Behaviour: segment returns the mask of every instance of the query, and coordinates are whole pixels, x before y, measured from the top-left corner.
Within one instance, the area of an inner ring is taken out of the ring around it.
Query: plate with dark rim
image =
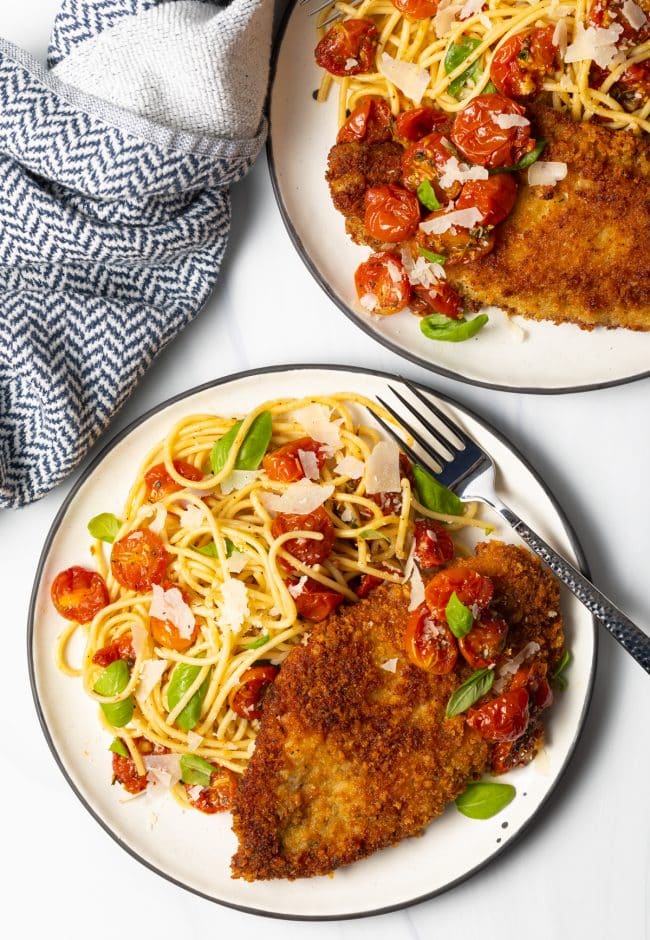
[[[354,271],[369,255],[370,249],[353,244],[345,233],[343,217],[333,208],[325,178],[327,156],[337,134],[337,87],[333,88],[327,102],[319,103],[313,99],[323,74],[314,61],[313,51],[317,40],[313,17],[307,16],[304,7],[289,8],[276,43],[270,104],[269,165],[273,187],[284,223],[298,254],[326,294],[353,323],[392,351],[430,370],[468,383],[509,390],[544,393],[584,390],[623,383],[650,375],[650,332],[597,328],[590,332],[573,325],[509,318],[497,308],[489,308],[489,322],[475,338],[459,343],[432,341],[421,334],[419,319],[407,310],[391,316],[375,316],[359,306],[354,286]]]
[[[189,391],[154,408],[115,437],[79,478],[53,522],[38,565],[29,613],[28,650],[32,690],[41,725],[56,762],[86,810],[131,855],[161,876],[203,897],[242,910],[270,916],[301,919],[349,918],[394,910],[434,896],[470,876],[501,853],[541,815],[576,746],[589,704],[596,662],[597,636],[592,618],[567,590],[561,590],[568,645],[574,656],[567,691],[558,694],[548,722],[548,743],[535,762],[504,777],[516,786],[517,796],[501,814],[487,821],[469,820],[450,806],[419,839],[410,839],[336,872],[333,878],[248,883],[230,878],[229,862],[236,845],[229,814],[210,816],[181,809],[171,798],[149,795],[125,802],[122,788],[110,786],[110,735],[100,726],[95,706],[84,694],[80,681],[59,673],[52,653],[63,624],[50,603],[49,587],[57,571],[75,564],[88,565],[88,521],[99,512],[121,512],[135,470],[147,452],[180,417],[196,411],[230,414],[244,413],[264,400],[351,391],[372,398],[386,393],[386,383],[395,377],[354,368],[291,365],[230,376]],[[552,545],[584,569],[583,553],[564,515],[546,486],[511,444],[479,418],[452,401],[427,389],[434,399],[491,453],[497,464],[499,494]],[[495,537],[517,543],[517,536],[481,509],[487,521],[496,525]]]

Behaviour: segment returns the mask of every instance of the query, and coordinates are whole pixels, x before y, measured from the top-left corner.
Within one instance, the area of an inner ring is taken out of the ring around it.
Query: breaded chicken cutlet
[[[239,785],[233,808],[234,828],[240,846],[232,861],[233,876],[249,880],[323,875],[423,831],[467,785],[489,768],[492,746],[467,724],[463,714],[446,720],[445,709],[451,693],[473,670],[460,659],[453,673],[436,676],[407,660],[404,643],[409,597],[408,587],[386,584],[365,599],[314,625],[308,643],[291,651],[267,699],[254,755]],[[477,557],[458,562],[494,579],[494,606],[511,624],[503,657],[508,658],[532,640],[540,645],[539,657],[551,667],[561,658],[563,636],[557,583],[528,551],[493,542],[478,546]],[[535,749],[540,745],[540,729],[535,732]]]

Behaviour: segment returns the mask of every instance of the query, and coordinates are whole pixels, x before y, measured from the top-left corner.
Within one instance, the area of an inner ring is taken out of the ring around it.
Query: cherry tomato
[[[367,574],[363,574],[360,578],[358,585],[355,588],[355,592],[360,599],[366,598],[370,593],[383,583],[383,579],[373,575]]]
[[[127,792],[135,794],[144,791],[147,786],[147,775],[139,775],[134,761],[130,756],[126,757],[113,752],[112,761],[113,779],[122,785]],[[169,749],[160,745],[154,744],[144,737],[134,739],[138,752],[143,755],[158,754],[169,754]]]
[[[524,107],[499,94],[487,94],[478,96],[470,101],[456,116],[451,136],[454,143],[466,158],[473,162],[489,168],[516,164],[525,154],[534,148],[535,142],[530,135],[530,125],[501,128],[496,122],[495,117],[499,115],[525,115]]]
[[[431,568],[446,563],[454,557],[454,547],[451,537],[444,526],[431,520],[420,519],[415,521],[415,549],[414,556],[419,565],[425,568]]]
[[[192,633],[189,637],[185,637],[180,634],[177,626],[167,619],[163,620],[150,615],[150,630],[155,642],[160,646],[180,652],[187,650],[195,641],[198,633],[198,623],[195,622]],[[170,582],[165,582],[162,586],[165,591],[175,589],[179,591],[184,602],[188,603],[186,594],[177,584]]]
[[[238,686],[230,692],[228,702],[230,708],[239,716],[248,719],[256,719],[261,717],[264,699],[277,675],[280,669],[272,665],[263,666],[255,666],[245,671],[242,675]]]
[[[465,660],[475,669],[484,668],[497,662],[498,656],[504,648],[509,625],[501,618],[494,616],[484,615],[474,623],[470,632],[459,640],[460,651]]]
[[[482,610],[488,606],[493,594],[493,585],[490,579],[479,574],[470,568],[458,565],[445,569],[434,576],[425,588],[425,596],[426,602],[434,617],[445,620],[446,614],[446,608],[451,596],[455,592],[458,598],[465,606]]]
[[[443,675],[451,672],[457,661],[458,651],[455,639],[447,624],[433,618],[427,604],[422,604],[409,615],[405,637],[405,644],[408,657],[415,665],[428,671],[435,675]]]
[[[343,22],[338,22],[334,24],[316,46],[315,57],[317,64],[332,74],[338,76],[350,76],[369,71],[373,63],[378,37],[377,29],[372,21],[364,19],[353,19]]]
[[[610,94],[628,111],[634,111],[641,107],[650,97],[650,60],[645,60],[628,67],[610,89]]]
[[[425,106],[407,110],[399,114],[395,122],[395,136],[407,141],[416,142],[435,131],[441,134],[448,134],[451,130],[452,123],[448,114]]]
[[[382,492],[375,494],[369,495],[368,498],[378,505],[384,515],[400,515],[402,508],[402,495],[401,490],[398,492]],[[399,460],[400,479],[408,479],[412,487],[416,484],[410,462],[404,454],[400,451]]]
[[[478,225],[472,229],[459,226],[452,225],[442,233],[425,232],[420,228],[416,237],[416,242],[418,246],[432,252],[445,255],[447,264],[470,263],[486,255],[493,249],[495,241],[494,231],[487,231]],[[426,217],[425,222],[444,216],[447,212],[456,210],[447,207],[441,210],[437,210]]]
[[[271,531],[274,538],[291,531],[301,531],[320,532],[323,536],[323,540],[297,538],[286,541],[283,546],[286,550],[297,559],[307,565],[313,566],[322,562],[329,556],[333,547],[335,536],[333,525],[325,509],[321,506],[311,513],[307,514],[279,513],[273,521]]]
[[[132,634],[129,632],[124,634],[117,640],[98,650],[92,657],[92,662],[98,666],[106,667],[119,659],[123,659],[127,662],[133,663],[136,659],[132,644]]]
[[[211,763],[215,769],[211,776],[209,787],[204,787],[196,797],[191,795],[192,785],[184,784],[191,804],[197,809],[207,814],[213,814],[231,809],[237,787],[237,776],[227,768]]]
[[[393,6],[400,12],[413,19],[422,19],[428,17],[435,16],[440,0],[392,0]]]
[[[304,618],[317,622],[324,620],[337,608],[344,598],[341,594],[326,587],[313,579],[307,579],[302,588],[301,593],[293,598],[299,615]],[[286,582],[290,584],[297,582]]]
[[[89,623],[99,611],[108,605],[109,597],[106,585],[102,577],[97,573],[79,566],[74,566],[58,573],[51,586],[51,598],[56,609],[66,619],[80,623]]]
[[[619,49],[628,47],[632,45],[639,45],[650,39],[650,18],[646,18],[646,22],[636,29],[631,24],[623,12],[624,0],[594,0],[588,14],[588,24],[598,27],[607,28],[615,24],[623,28],[616,45]]]
[[[455,157],[454,149],[448,137],[441,133],[431,133],[416,142],[406,149],[402,157],[402,171],[403,185],[412,192],[416,192],[421,183],[427,180],[431,183],[438,201],[443,205],[447,204],[450,199],[455,199],[461,189],[461,184],[457,181],[452,182],[448,187],[444,188],[440,185],[440,178],[443,174],[445,166],[451,157]]]
[[[420,204],[418,198],[412,193],[394,184],[369,187],[365,194],[365,203],[364,226],[368,235],[382,242],[396,243],[415,235],[420,219]]]
[[[467,716],[467,724],[481,735],[485,740],[494,743],[514,740],[524,733],[529,723],[529,712],[528,708],[529,698],[527,691],[521,688],[506,693],[477,708],[470,709]]]
[[[164,463],[160,463],[147,470],[144,478],[149,502],[155,502],[170,494],[185,488],[169,475]],[[188,481],[197,482],[203,479],[203,473],[187,461],[178,460],[173,462],[175,470]]]
[[[418,298],[429,308],[425,311],[425,315],[432,310],[454,319],[458,319],[463,311],[462,301],[456,290],[445,280],[440,280],[428,288],[417,284],[413,289]]]
[[[505,173],[491,176],[486,180],[474,180],[466,182],[455,205],[456,210],[471,208],[476,208],[482,213],[482,217],[477,226],[494,226],[504,220],[511,212],[515,204],[517,196],[517,183],[511,174]]]
[[[372,298],[375,304],[370,312],[380,315],[391,315],[400,311],[408,304],[411,294],[411,285],[401,260],[397,255],[386,252],[373,253],[367,261],[360,264],[355,273],[355,285],[359,299]]]
[[[392,136],[391,128],[392,116],[390,109],[384,100],[369,97],[363,99],[352,112],[346,122],[340,129],[337,136],[337,143],[358,142],[364,142],[368,144],[381,143],[391,140]]]
[[[133,530],[113,545],[111,556],[111,569],[113,576],[122,586],[138,592],[148,591],[154,583],[160,584],[164,577],[170,558],[161,539],[148,528]]]
[[[529,665],[521,667],[514,676],[510,689],[524,688],[528,693],[531,714],[536,715],[551,705],[553,701],[553,693],[547,677],[547,665],[538,660]]]
[[[505,773],[512,769],[529,764],[535,757],[543,745],[544,741],[544,734],[541,722],[530,723],[524,734],[514,741],[500,742],[493,747],[491,757],[491,772],[496,775]]]
[[[262,466],[270,480],[290,483],[305,478],[305,473],[299,455],[299,451],[308,452],[315,454],[319,472],[327,458],[321,444],[310,437],[305,437],[290,442],[267,454],[262,461]]]
[[[510,98],[527,98],[539,92],[545,77],[554,73],[556,65],[557,47],[552,43],[555,26],[551,26],[530,29],[511,37],[497,50],[490,67],[490,77],[500,93]]]

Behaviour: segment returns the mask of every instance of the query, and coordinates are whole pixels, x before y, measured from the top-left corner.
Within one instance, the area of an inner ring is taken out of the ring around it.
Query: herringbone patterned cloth
[[[247,172],[263,144],[266,128],[262,112],[267,80],[273,3],[269,0],[233,0],[229,5],[203,0],[65,0],[52,35],[48,70],[12,45],[0,39],[0,507],[17,507],[41,497],[73,469],[123,404],[158,352],[198,313],[214,286],[226,245],[230,219],[229,186]]]

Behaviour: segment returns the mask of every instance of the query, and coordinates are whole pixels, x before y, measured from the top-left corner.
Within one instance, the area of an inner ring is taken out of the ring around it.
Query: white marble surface
[[[260,919],[211,904],[161,880],[123,852],[84,811],[54,763],[38,725],[29,687],[25,646],[27,605],[40,549],[56,512],[75,477],[37,504],[0,515],[0,566],[3,603],[3,744],[0,751],[2,918],[14,936],[52,936],[69,940],[110,940],[119,935],[165,938],[223,936],[281,938],[457,938],[635,940],[650,937],[650,886],[649,737],[650,680],[603,630],[594,698],[585,731],[570,767],[541,818],[520,842],[472,880],[421,906],[377,918],[328,924],[301,924]],[[650,554],[650,499],[648,495],[650,381],[584,394],[543,397],[486,391],[429,375],[373,343],[330,304],[294,253],[274,203],[264,158],[234,193],[234,224],[229,252],[215,296],[196,322],[161,356],[114,423],[113,432],[165,398],[215,377],[254,367],[287,362],[349,363],[401,373],[425,381],[476,410],[515,441],[552,489],[581,538],[596,583],[648,630],[648,558]],[[58,0],[5,1],[0,7],[0,33],[42,57]]]

